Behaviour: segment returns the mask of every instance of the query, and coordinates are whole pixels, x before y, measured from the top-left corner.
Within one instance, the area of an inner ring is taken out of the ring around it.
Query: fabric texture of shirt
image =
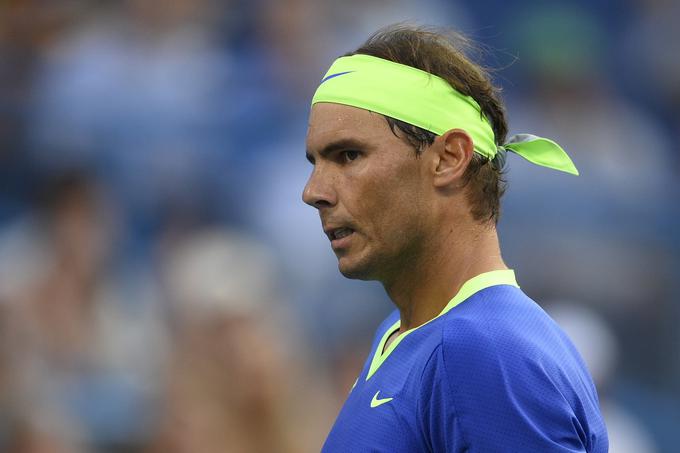
[[[382,353],[387,338],[399,328],[399,313],[396,309],[378,328],[369,357],[338,416],[322,449],[323,453],[400,452],[484,452],[583,452],[604,453],[608,452],[608,439],[594,384],[581,357],[567,336],[547,314],[516,285],[513,270],[482,274],[468,281],[440,315],[427,323],[400,336]]]

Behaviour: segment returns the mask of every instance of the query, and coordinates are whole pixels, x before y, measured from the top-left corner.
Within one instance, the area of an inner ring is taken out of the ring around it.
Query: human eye
[[[359,156],[360,152],[356,150],[346,150],[341,152],[342,161],[347,162],[356,160]]]

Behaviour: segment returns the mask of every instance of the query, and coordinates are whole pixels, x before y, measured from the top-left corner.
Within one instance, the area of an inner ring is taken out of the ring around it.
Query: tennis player
[[[510,150],[537,165],[577,175],[577,170],[568,155],[553,141],[524,133],[506,140],[507,126],[503,106],[485,71],[465,57],[458,40],[420,28],[393,26],[378,32],[354,52],[334,61],[313,97],[307,139],[307,158],[314,167],[303,193],[303,201],[317,209],[342,274],[348,278],[380,281],[397,309],[379,326],[368,358],[323,446],[323,452],[524,452],[608,452],[608,441],[595,387],[583,361],[568,337],[530,297],[523,293],[501,256],[496,228],[504,185],[502,174],[505,153]]]

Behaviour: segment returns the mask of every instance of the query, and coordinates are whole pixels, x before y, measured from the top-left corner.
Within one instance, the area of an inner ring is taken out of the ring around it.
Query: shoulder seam
[[[458,426],[462,440],[463,445],[469,445],[465,431],[456,410],[457,405],[455,401],[455,394],[454,390],[449,381],[448,377],[449,373],[446,360],[446,355],[444,349],[444,339],[442,334],[441,350],[442,354],[442,363],[445,373],[445,379],[444,377],[445,384],[451,394],[453,410],[455,415],[454,418]]]
[[[422,384],[422,379],[425,372],[432,359],[437,352],[443,347],[444,337],[444,328],[445,322],[441,322],[439,327],[435,333],[440,336],[437,344],[426,361],[422,371],[419,378],[419,383]]]
[[[444,332],[444,327],[445,323],[441,322],[437,333],[440,337],[438,343],[433,349],[430,355],[426,361],[424,366],[419,377],[419,389],[423,390],[422,382],[425,372],[429,366],[434,357],[438,354],[443,350]],[[418,420],[419,427],[422,432],[424,425],[424,421],[422,418],[422,413],[420,405],[421,399],[422,398],[418,397],[416,405],[416,416]],[[422,436],[425,438],[428,447],[431,447],[430,439],[426,436]],[[455,406],[453,410],[455,413]]]
[[[428,447],[432,451],[431,446],[432,448],[431,442],[429,437],[424,435],[425,433],[424,427],[425,425],[423,417],[422,419],[421,400],[422,398],[419,396],[416,400],[416,417],[418,422],[418,426]],[[418,387],[422,393],[424,391],[423,388],[422,382],[424,374],[430,364],[434,356],[439,353],[443,346],[441,339],[440,341],[433,350],[424,365],[419,378],[419,385]]]

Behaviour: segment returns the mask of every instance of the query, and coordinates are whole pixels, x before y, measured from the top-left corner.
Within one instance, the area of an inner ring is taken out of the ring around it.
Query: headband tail
[[[537,165],[543,166],[575,175],[580,175],[571,159],[563,149],[556,143],[549,139],[529,134],[518,134],[511,137],[509,141],[503,145],[504,149],[512,151],[529,161]]]

